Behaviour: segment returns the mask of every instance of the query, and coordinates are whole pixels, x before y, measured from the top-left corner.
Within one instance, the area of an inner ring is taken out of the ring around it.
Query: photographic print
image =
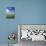
[[[9,19],[14,19],[15,17],[15,7],[7,7],[6,10],[6,18]]]
[[[19,40],[18,41],[20,42],[20,46],[24,46],[25,45],[26,46],[28,44],[30,46],[31,46],[31,43],[34,43],[32,44],[36,43],[37,44],[39,42],[46,42],[46,25],[37,25],[25,24],[21,24],[19,25],[18,26],[18,38]]]

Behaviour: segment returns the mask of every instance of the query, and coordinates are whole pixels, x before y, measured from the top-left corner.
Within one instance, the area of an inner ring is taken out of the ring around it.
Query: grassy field
[[[14,19],[15,18],[15,14],[6,14],[6,18],[9,19]]]

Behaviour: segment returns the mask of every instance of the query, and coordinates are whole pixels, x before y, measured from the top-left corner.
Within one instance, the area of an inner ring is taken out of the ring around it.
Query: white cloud
[[[8,14],[10,12],[7,8],[6,11]]]

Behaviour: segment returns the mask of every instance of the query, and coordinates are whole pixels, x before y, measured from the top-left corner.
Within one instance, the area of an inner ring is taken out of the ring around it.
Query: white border
[[[18,43],[20,43],[20,25],[18,25]]]

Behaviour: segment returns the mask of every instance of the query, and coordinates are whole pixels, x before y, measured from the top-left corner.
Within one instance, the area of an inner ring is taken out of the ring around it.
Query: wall
[[[18,18],[19,20],[19,24],[46,24],[46,0],[16,0],[16,14],[20,17]]]
[[[17,33],[18,32],[17,29],[17,24],[46,24],[46,0],[0,0],[0,44],[3,43],[8,43],[8,41],[7,37],[10,31],[11,32],[12,31],[13,33],[13,31]],[[16,18],[14,19],[10,19],[10,20],[5,18],[5,8],[8,6],[15,6],[16,8],[16,13],[15,11],[16,15]],[[17,43],[17,40],[16,41]]]
[[[4,18],[6,17],[6,11],[5,11],[7,6],[11,6],[16,7],[16,5],[15,0],[0,0],[0,44],[6,44],[10,41],[8,39],[8,34],[11,32],[16,32],[17,35],[17,25],[18,19],[16,19],[17,17],[17,15],[15,19],[8,19]],[[17,38],[15,42],[17,43]]]

